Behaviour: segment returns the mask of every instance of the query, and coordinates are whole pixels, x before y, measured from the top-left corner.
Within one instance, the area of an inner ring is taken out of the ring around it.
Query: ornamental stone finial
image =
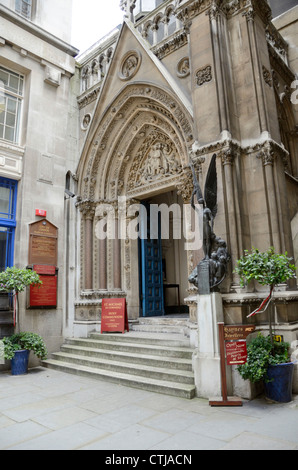
[[[129,19],[130,21],[134,22],[134,17],[133,10],[135,9],[136,5],[136,0],[121,0],[120,2],[120,6],[121,10],[125,12],[125,17]]]

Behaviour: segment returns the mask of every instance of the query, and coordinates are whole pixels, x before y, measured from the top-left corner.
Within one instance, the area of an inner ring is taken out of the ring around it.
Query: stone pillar
[[[93,287],[93,226],[95,210],[93,204],[89,202],[86,202],[81,209],[83,215],[84,233],[84,251],[83,255],[84,269],[84,279],[83,290],[91,290]]]
[[[118,216],[116,216],[115,221],[115,237],[113,243],[113,247],[114,251],[113,256],[113,271],[114,289],[117,290],[121,290],[122,286],[121,277],[122,279],[121,272],[121,241],[119,237],[119,221]]]
[[[221,396],[221,380],[220,357],[220,352],[218,332],[218,323],[224,321],[222,298],[220,293],[215,293],[208,295],[201,295],[197,297],[198,313],[198,328],[197,332],[198,340],[198,346],[193,356],[193,366],[195,377],[195,381],[198,397],[209,399],[210,397]],[[231,389],[231,377],[227,377],[229,386]]]
[[[234,184],[234,178],[233,171],[235,155],[231,147],[221,150],[221,157],[224,170],[225,187],[227,206],[226,210],[228,221],[228,238],[227,243],[229,252],[232,258],[232,266],[235,266],[235,263],[240,256],[239,238],[241,237],[241,228],[239,225],[239,216],[236,205],[236,201],[238,197],[237,193],[237,185]],[[232,282],[235,286],[239,284],[237,275],[233,272],[232,275]]]
[[[107,244],[106,239],[104,239],[99,241],[99,289],[102,290],[107,290]]]
[[[274,247],[277,252],[280,252],[282,247],[281,248],[280,228],[279,221],[278,208],[276,194],[276,185],[274,179],[274,173],[273,168],[275,157],[274,152],[268,146],[257,155],[257,157],[262,159],[263,164],[264,168],[264,174],[266,194],[267,201],[268,207],[268,215],[270,235],[270,244]]]

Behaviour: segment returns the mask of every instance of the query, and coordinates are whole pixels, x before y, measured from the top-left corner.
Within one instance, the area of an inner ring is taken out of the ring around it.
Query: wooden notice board
[[[129,332],[128,318],[127,311],[126,299],[103,299],[102,302],[101,328],[101,333],[116,332],[124,334],[125,330]]]
[[[39,265],[44,265],[57,266],[58,244],[58,229],[52,224],[46,220],[41,220],[30,225],[29,232],[29,264],[32,265],[36,264]]]

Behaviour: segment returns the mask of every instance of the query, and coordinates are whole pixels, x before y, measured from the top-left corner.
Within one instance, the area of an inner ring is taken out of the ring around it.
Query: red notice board
[[[57,308],[57,283],[58,277],[56,273],[56,267],[49,265],[33,265],[33,270],[39,274],[40,279],[42,282],[42,286],[30,286],[29,308]]]
[[[124,334],[125,330],[129,333],[128,319],[127,310],[126,299],[103,299],[102,302],[101,328],[101,333],[116,332]]]
[[[40,287],[30,286],[30,307],[33,308],[41,307],[46,308],[55,308],[57,305],[57,276],[40,275],[40,280],[42,281],[42,285]]]
[[[246,341],[239,341],[235,342],[227,342],[226,345],[226,353],[227,365],[241,365],[246,363],[247,361],[247,346]]]

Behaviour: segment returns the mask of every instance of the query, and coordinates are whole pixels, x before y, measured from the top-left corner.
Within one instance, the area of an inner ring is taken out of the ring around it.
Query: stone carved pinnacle
[[[134,22],[134,17],[133,10],[135,9],[136,5],[136,0],[121,0],[120,2],[120,6],[121,10],[125,12],[125,17],[129,19],[130,21]]]

